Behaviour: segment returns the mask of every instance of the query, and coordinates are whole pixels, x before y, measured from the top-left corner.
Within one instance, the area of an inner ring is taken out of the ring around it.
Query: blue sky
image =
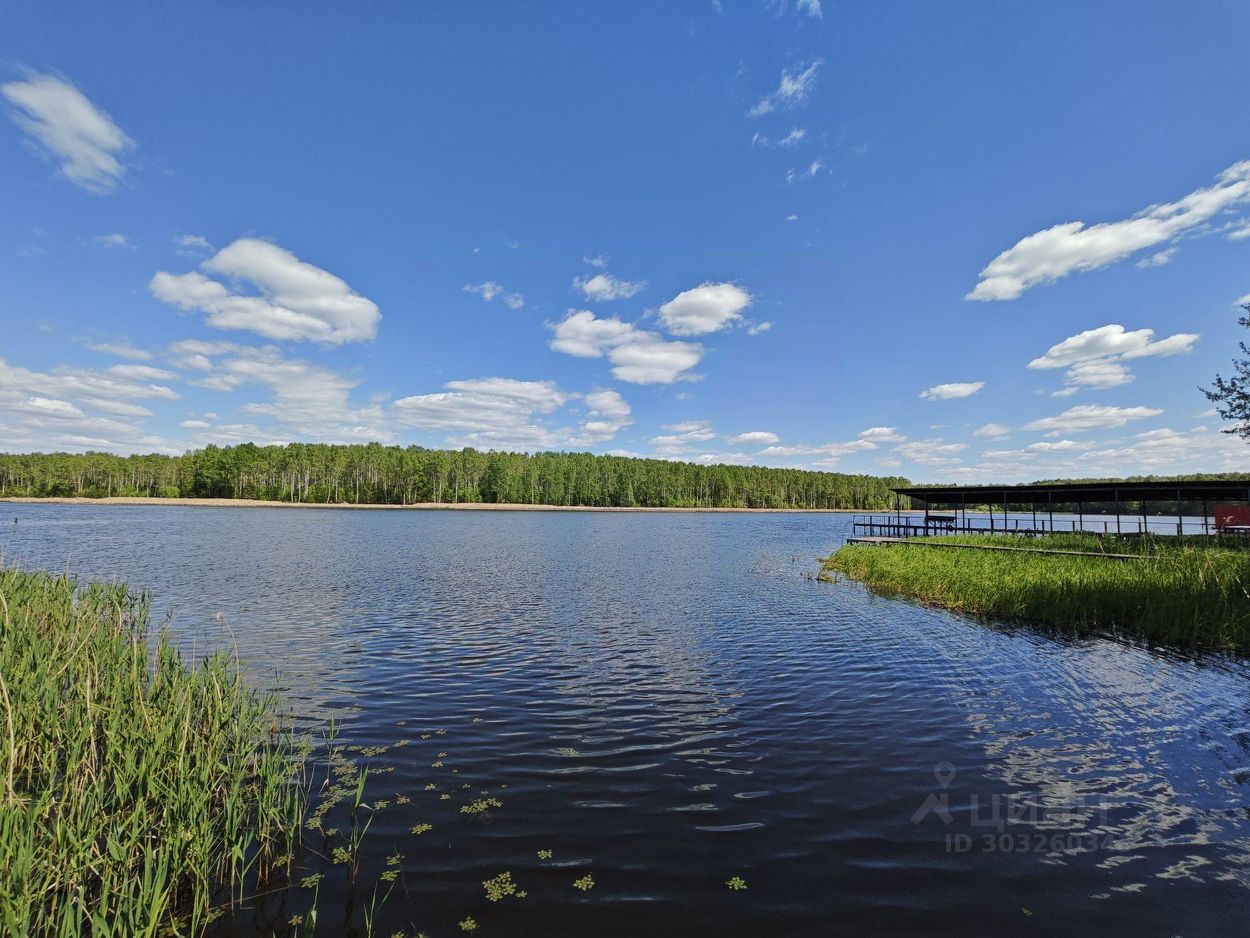
[[[804,3],[724,1],[651,4],[521,3],[142,5],[5,3],[0,21],[0,450],[181,451],[211,442],[370,441],[517,449],[566,449],[906,475],[916,480],[963,481],[1246,469],[1244,444],[1224,434],[1197,386],[1226,371],[1240,337],[1237,302],[1250,293],[1250,90],[1244,73],[1250,9],[1245,3]]]

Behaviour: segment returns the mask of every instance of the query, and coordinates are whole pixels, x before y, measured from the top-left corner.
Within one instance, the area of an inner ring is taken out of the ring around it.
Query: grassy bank
[[[903,596],[957,610],[1076,629],[1109,629],[1193,647],[1250,651],[1250,553],[1244,549],[1170,538],[1114,538],[1075,534],[1023,539],[1008,535],[990,536],[967,535],[925,539],[933,542],[1147,555],[1143,559],[1121,560],[1107,558],[934,548],[919,543],[896,545],[845,545],[825,562],[824,575],[839,573],[860,580],[881,594]]]
[[[166,640],[150,632],[147,602],[119,585],[78,587],[67,577],[0,569],[0,912],[0,931],[5,934],[142,935],[201,932],[209,917],[289,866],[306,808],[306,788],[300,784],[304,754],[293,738],[277,728],[274,699],[245,689],[234,661],[221,654],[189,667]]]

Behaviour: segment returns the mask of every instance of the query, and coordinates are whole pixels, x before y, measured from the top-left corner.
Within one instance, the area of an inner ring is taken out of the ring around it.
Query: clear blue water
[[[455,923],[472,915],[482,935],[731,935],[786,934],[1205,934],[1245,932],[1250,921],[1250,669],[1243,660],[1191,657],[1114,641],[990,623],[872,595],[856,583],[815,583],[818,560],[843,541],[850,519],[840,515],[439,512],[92,506],[3,505],[0,546],[8,560],[147,588],[186,648],[200,652],[232,638],[258,682],[281,672],[290,705],[308,726],[335,714],[350,744],[402,746],[375,757],[369,798],[389,800],[367,835],[358,891],[327,875],[318,905],[328,935],[359,926],[377,874],[396,851],[402,875],[378,914],[377,931],[461,935]],[[268,933],[301,907],[299,896],[222,928]],[[480,882],[508,870],[528,897],[488,903]],[[458,810],[484,790],[504,804],[479,817]],[[596,887],[582,894],[571,883],[589,872]],[[742,876],[748,889],[730,892],[729,877]]]

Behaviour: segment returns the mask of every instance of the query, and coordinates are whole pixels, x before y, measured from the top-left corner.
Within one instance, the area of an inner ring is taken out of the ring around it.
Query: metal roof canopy
[[[1093,502],[1202,500],[1211,501],[1229,500],[1240,501],[1250,500],[1250,480],[1234,481],[1202,480],[1198,481],[1074,482],[1036,483],[1017,485],[919,486],[892,488],[896,494],[920,500],[929,505],[960,505],[973,503],[1041,505],[1056,502]]]

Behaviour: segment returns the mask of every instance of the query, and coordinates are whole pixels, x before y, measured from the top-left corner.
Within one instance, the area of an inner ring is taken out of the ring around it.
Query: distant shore
[[[295,502],[268,500],[213,498],[110,497],[98,498],[76,497],[45,497],[0,497],[0,504],[48,504],[141,506],[156,505],[202,507],[292,508],[370,510],[425,510],[492,511],[700,513],[862,513],[861,509],[740,508],[728,507],[636,507],[564,506],[512,503],[414,503],[405,505]]]

